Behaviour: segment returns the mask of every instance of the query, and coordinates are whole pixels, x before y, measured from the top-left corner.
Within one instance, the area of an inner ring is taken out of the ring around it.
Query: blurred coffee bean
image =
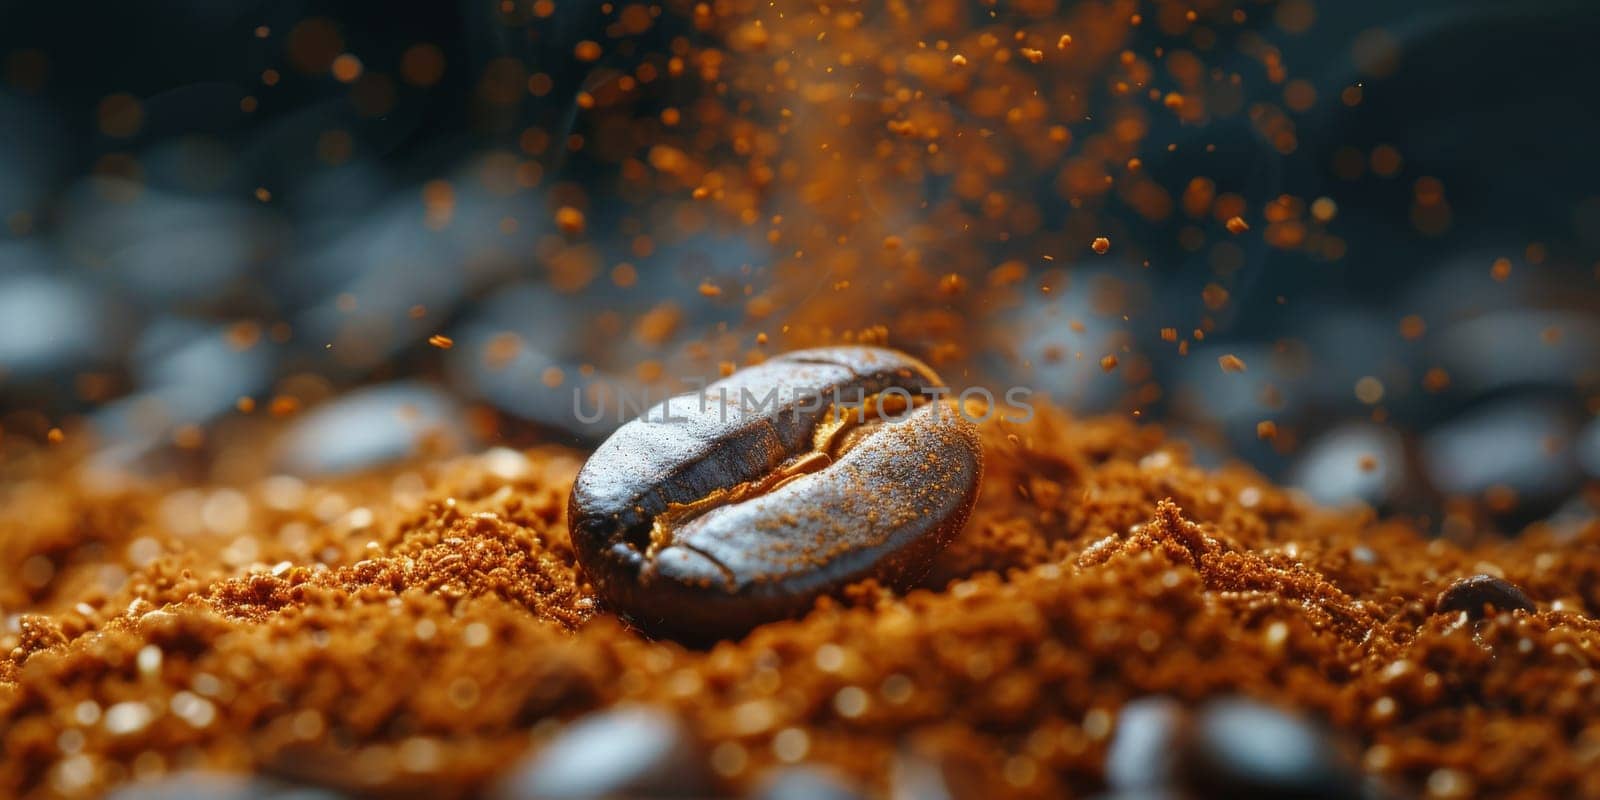
[[[142,187],[129,199],[108,197],[104,179],[95,179],[76,186],[66,213],[64,237],[66,254],[79,264],[92,265],[135,302],[163,310],[210,306],[248,272],[265,244],[260,216],[254,209],[208,197],[200,197]]]
[[[1126,277],[1133,269],[1115,270],[1087,267],[1072,273],[1069,289],[1045,295],[1030,292],[1006,325],[1006,341],[1015,343],[1015,358],[995,358],[999,378],[1009,386],[1025,386],[1059,404],[1086,412],[1110,410],[1129,388],[1118,371],[1107,372],[1100,363],[1103,356],[1117,353],[1134,339],[1120,316],[1128,311],[1119,302],[1096,303],[1097,296],[1142,295],[1147,289],[1141,280]]]
[[[1521,248],[1506,241],[1502,246],[1472,248],[1443,258],[1411,278],[1400,292],[1397,305],[1408,313],[1415,313],[1427,322],[1428,332],[1421,343],[1432,356],[1441,333],[1454,329],[1463,322],[1534,304],[1537,300],[1536,274],[1532,271],[1513,269],[1509,275],[1496,276],[1491,269],[1494,261]]]
[[[591,714],[568,724],[555,738],[514,767],[498,781],[488,795],[495,800],[597,800],[601,798],[638,798],[705,797],[712,791],[698,743],[678,718],[663,710],[645,707],[624,707]]]
[[[445,267],[458,262],[446,237],[417,223],[426,213],[420,200],[386,204],[349,230],[309,252],[296,254],[279,282],[283,295],[300,298],[293,324],[299,340],[333,344],[324,356],[328,370],[358,372],[392,358],[402,348],[415,346],[438,331],[438,326],[467,290],[466,272]],[[412,316],[414,307],[422,307],[423,316]]]
[[[582,352],[580,344],[564,334],[582,327],[588,316],[571,298],[543,284],[525,282],[505,286],[477,303],[472,316],[458,329],[463,339],[474,336],[484,337],[500,334],[512,334],[520,347],[539,349],[559,359],[574,359]]]
[[[1600,362],[1600,316],[1548,310],[1523,309],[1499,311],[1459,322],[1429,337],[1430,362],[1448,371],[1453,389],[1479,395],[1515,387],[1570,390],[1583,372]]]
[[[623,397],[643,397],[643,387],[602,370],[582,370],[587,357],[571,332],[581,330],[588,320],[582,310],[568,297],[540,284],[524,283],[506,287],[479,303],[469,319],[451,330],[455,343],[447,355],[446,364],[452,384],[463,394],[485,400],[507,413],[595,442],[616,429]]]
[[[372,217],[376,209],[381,209],[397,190],[391,178],[374,161],[361,159],[295,176],[296,185],[289,194],[286,204],[291,223],[307,243],[306,252],[315,252],[320,245],[334,240]]]
[[[1540,515],[1571,495],[1580,478],[1572,446],[1578,427],[1572,411],[1561,403],[1539,398],[1513,398],[1494,402],[1469,411],[1426,433],[1420,446],[1425,473],[1435,488],[1448,495],[1477,496],[1495,487],[1513,490],[1521,512]]]
[[[942,386],[929,367],[897,351],[865,346],[795,351],[739,372],[698,392],[678,395],[618,429],[587,461],[574,482],[569,509],[572,539],[585,572],[610,608],[647,631],[693,641],[738,635],[759,624],[803,613],[821,595],[869,577],[902,587],[920,577],[967,520],[982,475],[982,454],[975,426],[950,402],[930,402],[924,390]]]
[[[1203,469],[1212,470],[1223,467],[1228,462],[1238,460],[1239,456],[1230,441],[1220,436],[1215,427],[1207,425],[1183,424],[1173,424],[1169,430],[1169,436],[1174,445],[1179,445],[1187,451],[1188,462]]]
[[[867,796],[861,788],[842,774],[827,768],[807,765],[776,770],[761,780],[749,797],[753,800],[864,800]]]
[[[1255,438],[1255,423],[1274,411],[1264,400],[1269,385],[1283,389],[1283,382],[1275,378],[1271,348],[1241,342],[1228,345],[1216,344],[1191,346],[1191,354],[1177,365],[1176,372],[1183,410],[1187,416],[1219,422],[1228,430],[1247,430],[1251,439]],[[1224,372],[1219,365],[1219,357],[1234,355],[1246,364],[1244,372]]]
[[[1484,616],[1486,607],[1491,607],[1500,611],[1536,611],[1531,599],[1516,585],[1501,578],[1483,574],[1457,580],[1439,594],[1435,604],[1435,613],[1447,613],[1466,612],[1470,618],[1478,619]]]
[[[165,192],[198,197],[209,197],[226,201],[225,189],[234,188],[237,175],[234,152],[217,139],[202,135],[192,135],[180,139],[158,142],[139,159],[146,184]],[[236,95],[228,110],[237,114],[238,99]],[[214,104],[219,98],[208,90],[208,100]],[[218,84],[211,84],[206,89],[215,90]]]
[[[279,113],[255,118],[270,123],[251,126],[252,136],[240,142],[235,168],[241,174],[270,182],[267,187],[273,192],[272,205],[291,208],[309,189],[311,177],[350,162],[377,158],[381,164],[381,154],[410,134],[419,114],[414,104],[396,103],[381,119],[362,116],[348,98],[302,96],[297,104],[284,103]],[[469,152],[460,142],[437,142],[438,151],[430,154],[429,172],[434,174]],[[334,130],[344,135],[334,138],[325,135]],[[391,15],[393,21],[405,15]]]
[[[1297,364],[1299,372],[1293,385],[1303,388],[1304,392],[1289,395],[1287,399],[1308,403],[1320,408],[1341,409],[1353,417],[1362,415],[1355,387],[1365,377],[1381,378],[1386,375],[1405,371],[1409,366],[1406,350],[1397,346],[1396,315],[1362,303],[1360,307],[1328,306],[1301,310],[1305,345],[1304,360]],[[1387,386],[1381,399],[1385,408],[1404,410],[1408,399]]]
[[[1594,498],[1583,492],[1564,503],[1549,515],[1545,521],[1550,527],[1551,532],[1558,541],[1570,542],[1581,536],[1600,519],[1600,498]]]
[[[1109,791],[1101,800],[1131,800],[1135,798],[1201,800],[1248,798],[1296,800],[1303,798],[1378,798],[1382,788],[1362,775],[1340,742],[1319,726],[1281,710],[1242,697],[1212,700],[1193,713],[1165,697],[1148,697],[1130,702],[1119,713],[1116,732],[1106,756],[1105,777]]]
[[[132,349],[131,359],[136,391],[102,405],[92,416],[94,429],[108,448],[134,444],[137,451],[168,440],[178,426],[205,424],[233,410],[240,397],[254,396],[266,390],[275,368],[276,345],[257,341],[245,348],[230,340],[229,329],[176,319],[162,319],[146,326]]]
[[[141,391],[159,396],[167,417],[175,423],[201,422],[233,407],[239,397],[254,395],[265,390],[273,374],[277,346],[267,341],[237,342],[228,326],[211,326],[166,318],[148,325],[138,339],[132,356],[135,378]]]
[[[335,344],[325,355],[330,371],[357,374],[369,367],[394,361],[399,353],[440,332],[467,297],[525,272],[525,256],[545,230],[547,213],[538,198],[485,186],[484,174],[498,175],[503,164],[470,162],[444,178],[390,196],[358,218],[326,227],[328,236],[291,255],[275,285],[299,312],[294,319],[298,339]],[[362,197],[372,194],[379,178],[352,171],[357,184],[337,190]],[[558,328],[540,343],[551,346],[577,341],[577,328]],[[582,309],[568,289],[564,300],[568,316]],[[557,267],[583,257],[570,254],[556,257]],[[305,199],[312,209],[323,206],[323,198]],[[509,228],[506,220],[528,220]]]
[[[1288,476],[1289,484],[1304,491],[1319,504],[1336,505],[1358,501],[1382,510],[1389,508],[1406,488],[1406,452],[1400,435],[1389,428],[1369,423],[1346,423],[1322,434],[1303,447]]]
[[[739,285],[749,281],[749,266],[770,262],[774,257],[772,246],[763,237],[724,231],[683,235],[681,240],[664,243],[649,260],[657,268],[637,270],[634,284],[626,291],[616,293],[609,298],[619,302],[611,304],[602,303],[602,307],[615,308],[623,300],[644,298],[653,303],[670,300],[693,319],[711,324],[722,322],[737,323],[741,318],[741,304],[728,302],[725,298],[704,296],[698,289],[702,280],[721,285]],[[595,209],[586,216],[598,226],[607,226],[606,209]],[[622,260],[630,257],[620,246],[615,255]]]
[[[375,176],[351,169],[340,174],[349,182],[328,189],[328,195],[305,197],[306,213],[322,209],[322,202],[344,199],[370,201],[356,213],[333,213],[323,222],[344,224],[329,231],[327,236],[311,240],[302,251],[291,254],[279,274],[267,276],[295,309],[309,310],[318,300],[331,304],[339,293],[350,293],[359,311],[363,301],[382,307],[433,300],[431,304],[449,306],[462,287],[464,275],[438,274],[447,257],[443,237],[418,222],[425,218],[426,207],[419,193],[372,198],[379,187],[392,189]],[[392,291],[377,285],[382,275],[404,269],[416,273],[408,278],[397,274],[404,282]],[[418,295],[418,286],[446,293],[429,299]],[[368,288],[380,289],[377,295],[367,299],[356,292]],[[316,332],[326,337],[334,326]]]
[[[304,476],[329,475],[363,470],[417,455],[422,444],[435,440],[446,445],[461,446],[471,439],[463,424],[463,413],[452,397],[436,387],[423,383],[403,382],[357,389],[301,415],[276,442],[277,464],[287,472]]]
[[[1351,800],[1362,796],[1364,779],[1340,743],[1314,723],[1268,705],[1242,698],[1212,700],[1196,711],[1179,756],[1183,786],[1202,798]]]
[[[889,774],[889,800],[976,800],[987,796],[971,771],[960,764],[913,746],[907,746],[898,751],[891,762]]]
[[[221,772],[199,771],[184,771],[151,780],[133,783],[117,788],[106,795],[106,800],[338,800],[343,796],[328,790],[297,786],[258,776]]]
[[[0,376],[9,381],[54,375],[68,375],[91,364],[111,358],[113,346],[109,338],[117,332],[112,318],[108,317],[108,304],[100,294],[88,286],[62,276],[58,268],[55,273],[40,271],[0,272]],[[9,265],[44,262],[47,257],[21,245],[0,247],[0,259]]]
[[[1120,794],[1155,791],[1170,787],[1175,779],[1178,749],[1188,723],[1186,711],[1177,701],[1166,697],[1153,696],[1136,699],[1128,703],[1118,712],[1115,733],[1107,751],[1104,769],[1106,783],[1111,790]]]
[[[1272,350],[1243,340],[1228,344],[1199,344],[1191,341],[1191,354],[1172,363],[1171,412],[1181,422],[1173,426],[1194,448],[1195,463],[1212,469],[1230,460],[1245,459],[1270,473],[1283,461],[1271,442],[1258,436],[1258,423],[1267,418],[1287,422],[1287,411],[1302,401],[1303,388],[1296,385],[1282,372]],[[1225,356],[1235,356],[1247,366],[1243,372],[1223,371],[1218,360]]]

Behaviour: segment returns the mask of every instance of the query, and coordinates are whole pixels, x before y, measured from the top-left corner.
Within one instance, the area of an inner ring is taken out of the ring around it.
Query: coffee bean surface
[[[1441,592],[1436,602],[1437,613],[1449,613],[1465,611],[1471,618],[1482,618],[1486,607],[1492,607],[1501,611],[1523,610],[1531,612],[1536,610],[1532,600],[1517,586],[1501,578],[1483,574],[1458,580]]]
[[[593,800],[597,798],[692,798],[708,796],[711,786],[697,742],[681,720],[662,709],[634,705],[591,714],[568,724],[555,738],[507,772],[490,792],[491,800]]]
[[[204,770],[185,770],[127,784],[105,795],[104,800],[345,800],[345,796],[328,789],[293,785],[268,777],[239,773]]]
[[[803,613],[822,595],[869,577],[900,588],[924,575],[933,557],[961,530],[975,498],[983,465],[976,428],[952,402],[938,400],[929,390],[941,387],[938,376],[925,365],[897,351],[868,347],[838,347],[794,352],[741,371],[698,392],[673,397],[618,429],[591,457],[576,478],[569,503],[569,525],[579,560],[605,605],[647,632],[685,640],[707,640],[740,634],[761,623]]]
[[[1119,712],[1114,736],[1107,750],[1104,769],[1107,786],[1116,791],[1130,793],[1159,790],[1170,786],[1175,780],[1178,747],[1188,723],[1186,710],[1175,700],[1161,696],[1149,696],[1130,701]]]
[[[1182,785],[1190,796],[1237,798],[1241,800],[1359,800],[1373,795],[1347,749],[1324,728],[1289,712],[1245,698],[1223,698],[1211,701],[1197,711],[1183,739],[1178,757]]]
[[[845,777],[825,768],[804,765],[777,770],[764,780],[750,796],[750,800],[865,800],[868,794]]]

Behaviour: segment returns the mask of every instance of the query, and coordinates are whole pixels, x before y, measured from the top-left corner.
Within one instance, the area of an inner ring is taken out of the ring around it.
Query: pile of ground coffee
[[[1043,405],[1031,421],[982,424],[987,474],[971,520],[921,589],[902,595],[868,584],[823,601],[804,619],[770,624],[702,651],[640,637],[600,610],[575,561],[564,506],[582,455],[555,447],[434,460],[378,474],[316,483],[280,476],[232,487],[109,483],[67,463],[36,462],[0,500],[0,599],[9,627],[0,642],[0,795],[92,795],[116,784],[194,768],[252,772],[359,793],[446,797],[477,794],[581,714],[617,704],[649,704],[678,714],[719,791],[740,793],[782,764],[825,763],[880,793],[905,754],[939,764],[953,785],[986,786],[988,794],[1051,797],[1104,790],[1106,753],[1126,701],[1159,694],[1189,706],[1219,695],[1248,695],[1328,723],[1355,746],[1361,766],[1406,795],[1600,796],[1600,680],[1600,526],[1531,529],[1515,540],[1447,541],[1365,512],[1323,510],[1241,468],[1203,472],[1157,429],[1114,419],[1078,420]],[[1524,592],[1536,611],[1474,608],[1459,589],[1440,610],[1438,596],[1459,578],[1501,576]]]

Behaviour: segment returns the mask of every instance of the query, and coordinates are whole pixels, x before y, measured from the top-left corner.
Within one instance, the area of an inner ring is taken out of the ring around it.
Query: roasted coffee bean
[[[888,773],[888,800],[981,800],[994,794],[993,787],[987,786],[973,764],[958,753],[942,753],[914,743],[906,743],[892,759]]]
[[[1305,491],[1317,502],[1326,505],[1339,505],[1362,502],[1381,510],[1394,508],[1406,493],[1409,456],[1402,436],[1392,429],[1367,422],[1344,423],[1318,435],[1302,448],[1288,475],[1290,484]]]
[[[766,776],[749,796],[750,800],[864,800],[867,796],[866,792],[847,777],[827,768],[812,766],[796,766],[778,770]]]
[[[603,798],[687,798],[708,796],[712,790],[700,746],[678,718],[666,711],[643,706],[618,708],[594,713],[570,723],[559,735],[505,775],[489,794],[495,800],[599,800]]]
[[[1204,798],[1236,798],[1240,800],[1347,800],[1371,796],[1371,789],[1344,746],[1318,725],[1278,709],[1245,698],[1228,698],[1211,701],[1196,712],[1184,738],[1179,754],[1181,785],[1188,795]]]
[[[1105,780],[1110,789],[1124,793],[1159,790],[1170,786],[1174,779],[1178,745],[1187,725],[1187,712],[1177,701],[1167,697],[1153,696],[1136,699],[1126,704],[1118,714],[1114,736],[1107,751],[1104,764]]]
[[[915,582],[964,524],[977,492],[982,470],[981,448],[975,427],[951,402],[931,397],[941,383],[932,369],[899,352],[866,346],[801,350],[741,371],[698,392],[675,396],[618,429],[591,457],[576,478],[568,508],[571,534],[580,562],[605,605],[647,632],[687,640],[706,640],[743,633],[757,624],[806,612],[818,596],[869,577],[900,588]]]
[[[1316,724],[1279,709],[1244,698],[1226,697],[1212,700],[1193,712],[1166,697],[1148,697],[1131,701],[1119,712],[1116,732],[1105,757],[1105,778],[1110,793],[1099,800],[1132,800],[1136,798],[1170,798],[1174,800],[1251,799],[1258,800],[1375,800],[1384,796],[1383,788],[1360,773],[1344,743]]]
[[[252,775],[198,770],[190,770],[173,773],[149,780],[136,782],[120,787],[105,795],[106,800],[342,800],[343,796],[327,789],[291,785],[272,778]]]
[[[304,476],[327,476],[354,472],[413,457],[428,443],[441,448],[460,446],[471,438],[462,421],[464,414],[452,396],[430,385],[409,381],[367,387],[347,393],[296,418],[293,424],[282,434],[276,445],[276,463],[286,473]]]
[[[1532,601],[1519,587],[1503,579],[1485,574],[1481,574],[1458,580],[1441,592],[1436,601],[1436,613],[1452,613],[1466,611],[1471,619],[1484,617],[1486,607],[1493,607],[1501,611],[1523,610],[1531,612],[1536,609]]]

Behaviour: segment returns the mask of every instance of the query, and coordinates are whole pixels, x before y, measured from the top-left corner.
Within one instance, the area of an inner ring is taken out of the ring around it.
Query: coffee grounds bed
[[[87,796],[172,774],[248,774],[355,796],[452,797],[490,793],[583,715],[613,707],[652,707],[683,722],[682,767],[706,778],[705,794],[739,796],[790,765],[823,765],[871,796],[899,792],[906,763],[932,765],[951,796],[1083,797],[1107,790],[1106,760],[1127,702],[1154,695],[1191,708],[1218,697],[1249,697],[1322,725],[1360,768],[1396,796],[1600,797],[1600,621],[1600,527],[1534,527],[1513,540],[1450,541],[1364,510],[1324,510],[1242,468],[1202,471],[1158,429],[1118,419],[1080,420],[1043,406],[1029,423],[983,422],[986,478],[969,522],[918,589],[900,594],[868,582],[823,600],[802,619],[765,624],[740,639],[697,648],[642,637],[602,610],[577,566],[566,523],[566,500],[584,454],[554,447],[437,458],[347,479],[313,482],[278,476],[239,486],[106,483],[57,450],[8,483],[0,509],[0,604],[9,619],[0,664],[0,796]],[[1518,586],[1535,610],[1510,610],[1439,596],[1459,580],[1483,574]]]

